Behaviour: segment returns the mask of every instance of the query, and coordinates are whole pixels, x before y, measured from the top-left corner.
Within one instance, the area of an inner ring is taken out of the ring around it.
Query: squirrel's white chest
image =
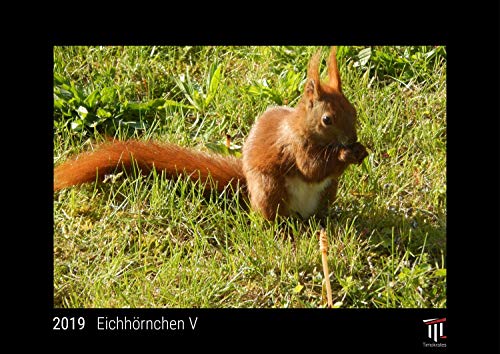
[[[320,182],[316,183],[309,183],[297,176],[285,178],[285,184],[288,194],[288,208],[292,211],[299,213],[303,218],[307,218],[314,214],[319,205],[320,199],[324,190],[332,183],[332,178],[327,178]]]

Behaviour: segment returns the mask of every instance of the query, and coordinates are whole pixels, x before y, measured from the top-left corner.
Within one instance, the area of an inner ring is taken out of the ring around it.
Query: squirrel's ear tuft
[[[312,105],[313,100],[318,98],[321,90],[320,83],[319,71],[320,51],[317,51],[312,57],[309,64],[308,70],[307,79],[304,92],[306,97]]]
[[[317,84],[319,84],[319,71],[320,55],[321,51],[317,51],[312,57],[309,63],[307,75],[308,79],[314,79]]]
[[[330,54],[328,64],[328,74],[329,78],[328,85],[337,91],[342,91],[341,86],[341,81],[337,63],[336,52],[336,46],[332,46]]]

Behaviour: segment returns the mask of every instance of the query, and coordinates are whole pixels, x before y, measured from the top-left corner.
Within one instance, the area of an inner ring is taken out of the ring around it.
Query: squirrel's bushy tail
[[[159,172],[164,171],[169,178],[183,174],[193,180],[199,180],[204,183],[209,179],[216,183],[217,191],[223,191],[229,184],[234,188],[245,183],[241,160],[230,156],[224,156],[193,150],[170,144],[162,144],[132,140],[126,141],[114,141],[105,143],[92,152],[88,152],[77,155],[74,159],[66,161],[54,169],[54,191],[71,186],[104,179],[105,175],[124,170],[130,171],[135,163],[144,174],[154,168]],[[207,189],[211,183],[206,183]]]

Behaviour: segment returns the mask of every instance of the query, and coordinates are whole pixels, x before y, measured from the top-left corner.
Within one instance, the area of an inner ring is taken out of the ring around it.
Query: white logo
[[[446,318],[435,318],[433,319],[423,320],[424,324],[428,326],[428,337],[434,341],[434,342],[438,342],[438,338],[442,339],[446,339],[447,338],[444,334],[444,323],[446,322]]]

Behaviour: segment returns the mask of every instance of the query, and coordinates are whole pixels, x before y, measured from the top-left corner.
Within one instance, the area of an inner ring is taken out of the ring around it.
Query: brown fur
[[[328,64],[329,81],[326,85],[319,80],[319,52],[314,55],[310,61],[307,80],[302,99],[294,110],[280,107],[270,109],[262,115],[252,129],[243,148],[243,170],[246,177],[252,208],[261,211],[266,218],[273,219],[277,212],[281,215],[289,215],[292,211],[287,209],[288,193],[284,182],[286,177],[300,176],[303,181],[310,183],[317,183],[329,178],[333,179],[330,185],[325,191],[319,203],[320,207],[335,200],[339,178],[349,163],[360,163],[367,154],[365,148],[357,142],[355,109],[342,93],[336,58],[336,49],[332,48]],[[322,124],[322,118],[325,114],[332,118],[333,123],[329,125]]]
[[[165,171],[167,178],[183,174],[194,180],[206,182],[209,176],[217,183],[217,188],[220,192],[227,186],[246,186],[252,208],[271,221],[277,214],[285,216],[295,213],[289,207],[290,192],[286,186],[287,177],[304,182],[303,186],[313,186],[326,180],[332,180],[320,195],[316,212],[321,212],[327,205],[335,200],[340,176],[349,164],[361,162],[367,154],[364,146],[357,142],[355,109],[342,93],[335,48],[331,49],[328,64],[329,83],[321,83],[319,73],[320,51],[311,58],[303,97],[296,108],[276,107],[268,109],[255,123],[243,147],[243,159],[239,159],[200,152],[170,144],[159,144],[151,142],[127,141],[115,141],[101,145],[96,151],[82,154],[54,169],[54,190],[103,179],[105,175],[115,172],[118,168],[131,169],[133,159],[145,174],[153,168],[159,171]]]
[[[153,167],[158,171],[164,171],[168,178],[183,174],[194,180],[207,181],[209,174],[217,178],[212,179],[217,183],[217,188],[220,192],[228,185],[236,188],[239,181],[244,181],[240,159],[225,157],[184,148],[171,144],[163,144],[131,140],[127,141],[114,141],[103,144],[96,151],[80,154],[75,158],[56,167],[54,171],[54,190],[56,191],[70,186],[104,179],[105,175],[113,173],[122,167],[127,170],[132,169],[134,160],[143,173],[149,172]]]

